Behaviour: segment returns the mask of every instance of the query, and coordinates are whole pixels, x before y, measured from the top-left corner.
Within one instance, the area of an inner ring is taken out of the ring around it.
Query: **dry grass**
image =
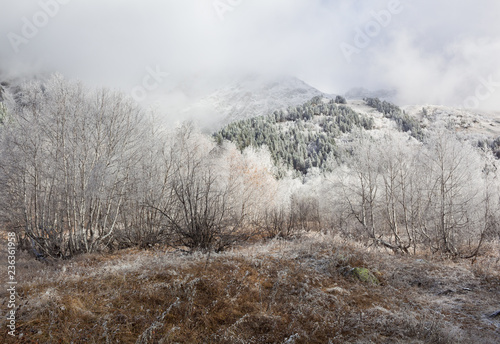
[[[434,261],[396,256],[326,236],[314,234],[292,241],[278,240],[254,244],[226,253],[208,256],[199,254],[187,255],[177,252],[125,250],[112,255],[92,255],[79,257],[74,260],[45,263],[34,261],[21,254],[18,258],[18,330],[22,337],[9,338],[5,329],[0,337],[7,343],[298,343],[497,343],[500,335],[499,319],[490,319],[485,316],[500,308],[499,294],[498,262],[492,254],[473,263],[467,262]],[[381,280],[381,285],[367,285],[348,274],[352,267],[367,267]]]

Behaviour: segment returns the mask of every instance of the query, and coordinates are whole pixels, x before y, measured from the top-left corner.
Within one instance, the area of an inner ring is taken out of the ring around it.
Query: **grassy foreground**
[[[395,256],[385,251],[340,240],[329,235],[311,234],[292,241],[275,240],[265,243],[257,243],[217,255],[185,254],[178,252],[126,250],[111,254],[82,256],[70,261],[37,262],[20,252],[17,258],[17,337],[13,338],[7,334],[5,316],[1,320],[0,342],[11,343],[500,343],[500,317],[491,317],[500,307],[500,267],[498,247],[490,247],[475,262],[431,259],[422,254],[418,257]],[[1,290],[2,314],[6,314],[8,294],[6,286]],[[367,268],[371,278],[366,280],[355,274],[356,268]],[[2,265],[1,276],[7,276],[6,267]],[[1,259],[6,262],[5,251]]]

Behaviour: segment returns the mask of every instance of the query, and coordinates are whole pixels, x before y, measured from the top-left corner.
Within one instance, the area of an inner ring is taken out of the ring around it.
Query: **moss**
[[[366,268],[353,268],[351,271],[352,275],[361,281],[367,283],[375,285],[379,285],[381,283],[380,282],[375,275]]]

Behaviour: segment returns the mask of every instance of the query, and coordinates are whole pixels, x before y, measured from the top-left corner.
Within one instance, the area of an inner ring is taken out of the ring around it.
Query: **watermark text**
[[[20,51],[20,46],[28,44],[30,40],[37,36],[40,30],[49,24],[51,18],[53,18],[59,13],[61,5],[66,5],[72,0],[40,0],[38,3],[40,10],[34,13],[31,18],[25,17],[20,18],[22,22],[20,32],[16,33],[12,32],[7,33],[7,38],[9,41],[14,52],[17,53]]]
[[[215,0],[212,4],[213,7],[218,17],[221,21],[225,21],[225,16],[227,12],[232,12],[239,6],[243,3],[243,0]]]
[[[8,251],[7,262],[7,286],[8,298],[7,307],[9,310],[7,314],[7,322],[8,334],[11,336],[15,336],[16,326],[16,287],[17,283],[16,276],[16,237],[14,232],[9,232],[8,234],[7,253]]]
[[[358,54],[370,45],[373,39],[381,33],[382,29],[388,27],[392,21],[393,16],[402,12],[404,8],[400,0],[391,0],[387,5],[387,9],[383,9],[379,11],[370,11],[371,20],[367,22],[364,26],[356,28],[352,43],[342,42],[340,45],[340,49],[349,64],[352,60],[352,54]]]
[[[492,96],[495,92],[497,88],[500,88],[500,81],[495,81],[491,75],[486,79],[482,77],[478,77],[479,81],[475,89],[474,95],[469,96],[464,100],[463,105],[466,108],[473,109],[480,108],[481,102],[486,100]]]
[[[132,98],[137,102],[142,102],[147,98],[148,92],[156,90],[164,80],[164,79],[171,74],[161,71],[160,66],[155,66],[154,69],[148,66],[146,69],[146,74],[142,79],[142,83],[136,86],[132,89],[131,94]]]

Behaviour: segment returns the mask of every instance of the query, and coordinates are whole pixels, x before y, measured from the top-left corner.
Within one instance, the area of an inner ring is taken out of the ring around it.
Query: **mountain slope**
[[[310,168],[318,168],[322,170],[329,170],[329,162],[335,161],[340,155],[335,140],[345,133],[350,132],[356,128],[372,129],[374,123],[371,117],[357,113],[349,107],[342,104],[336,104],[334,100],[330,100],[317,96],[299,106],[291,106],[284,110],[276,110],[271,114],[233,122],[229,124],[215,134],[216,139],[220,142],[225,139],[233,142],[242,150],[249,146],[259,147],[265,145],[269,148],[272,157],[277,165],[293,169],[303,174],[307,173]]]
[[[215,127],[219,128],[223,125],[235,121],[269,114],[275,110],[284,109],[290,106],[302,104],[316,96],[327,96],[327,95],[302,81],[293,77],[286,77],[268,78],[260,76],[252,75],[233,82],[203,97],[191,105],[181,111],[182,117],[198,118],[202,117],[215,119]]]
[[[317,96],[299,106],[290,106],[284,110],[277,110],[266,115],[231,122],[215,133],[214,137],[220,142],[225,139],[234,142],[238,148],[242,150],[250,146],[256,147],[267,146],[278,169],[278,176],[284,174],[287,168],[294,170],[301,174],[306,174],[312,168],[317,168],[321,171],[329,171],[337,162],[341,162],[344,149],[338,146],[338,140],[349,141],[349,134],[357,129],[381,131],[383,135],[398,131],[406,133],[418,141],[424,141],[428,134],[444,130],[452,132],[462,140],[468,141],[472,146],[494,153],[500,159],[500,123],[494,114],[479,113],[440,106],[409,106],[401,108],[391,103],[374,98],[366,98],[362,100],[350,100],[343,104],[338,104],[332,99]]]

